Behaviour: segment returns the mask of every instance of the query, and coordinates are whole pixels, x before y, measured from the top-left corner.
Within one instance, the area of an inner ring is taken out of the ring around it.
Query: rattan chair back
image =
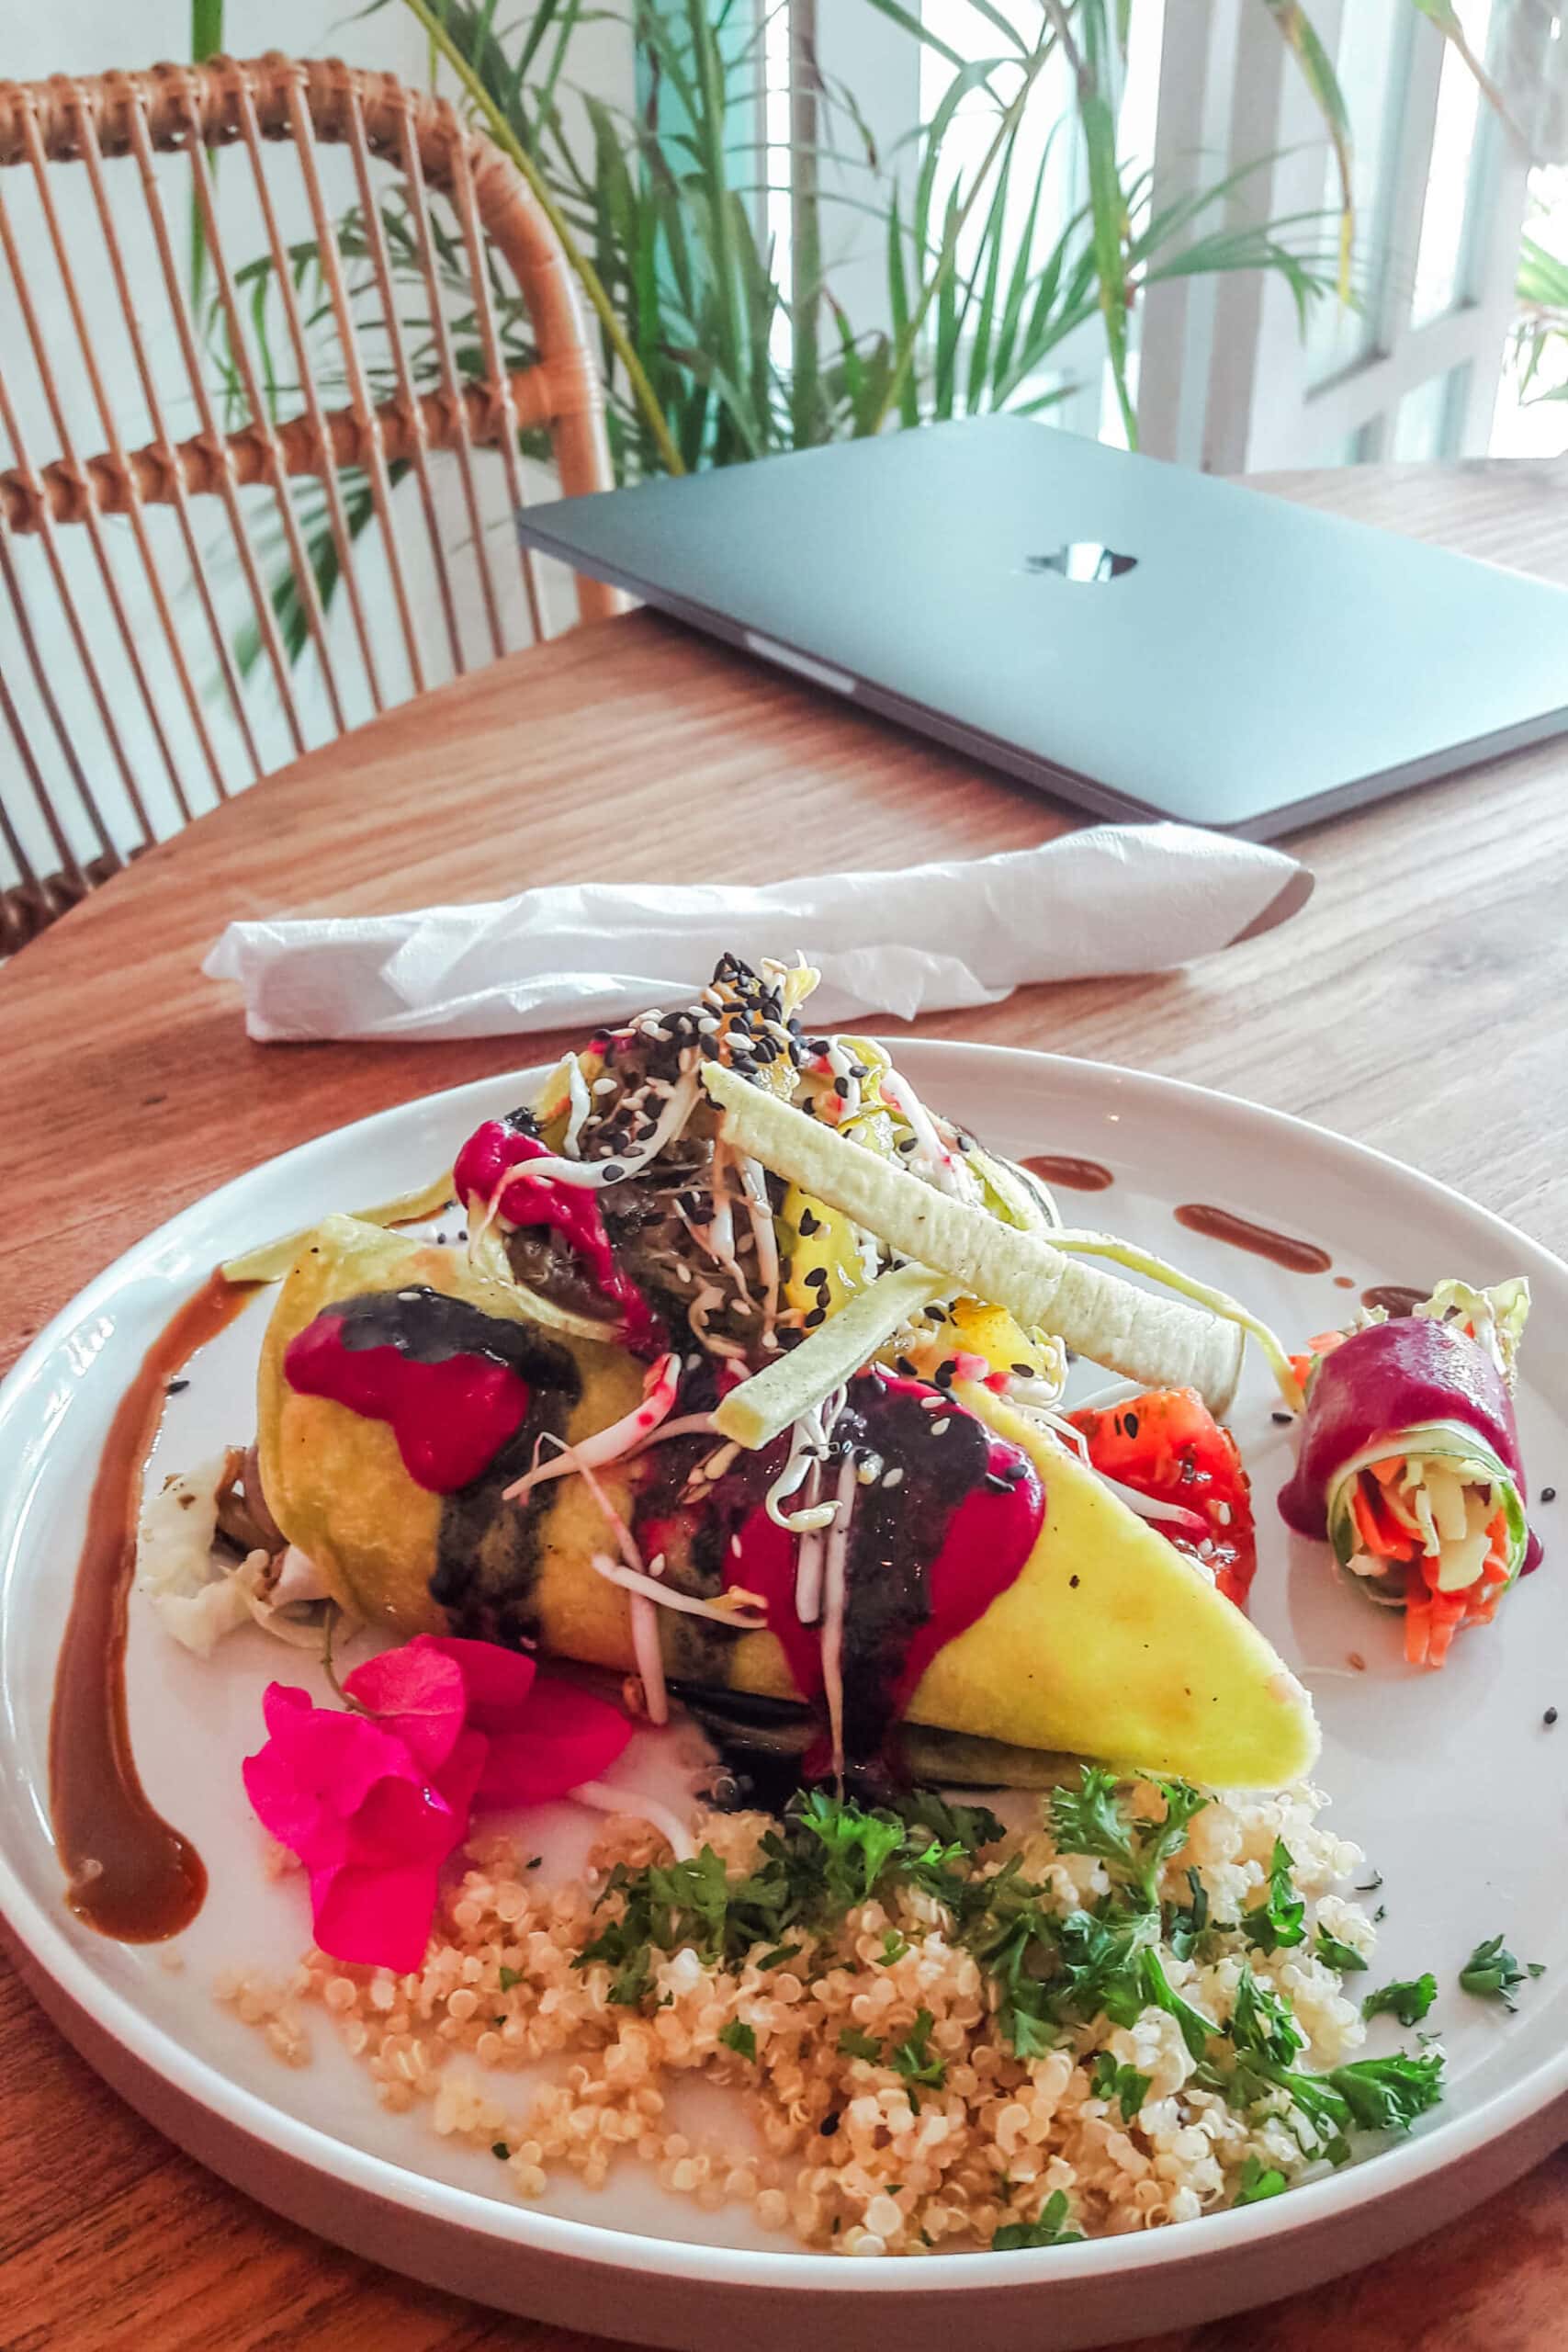
[[[325,736],[547,631],[547,605],[558,605],[510,526],[536,465],[548,464],[568,495],[611,483],[600,381],[560,244],[519,171],[446,101],[388,75],[272,56],[0,86],[0,956],[9,951],[143,847]],[[613,592],[579,578],[574,605],[583,618],[615,610]]]

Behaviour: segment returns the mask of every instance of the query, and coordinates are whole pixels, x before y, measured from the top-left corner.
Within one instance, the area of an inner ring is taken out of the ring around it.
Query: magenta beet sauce
[[[874,1372],[856,1375],[833,1434],[903,1474],[893,1488],[878,1479],[858,1488],[852,1526],[843,1659],[846,1726],[863,1756],[886,1738],[937,1652],[976,1623],[1021,1574],[1036,1543],[1045,1516],[1045,1493],[1034,1464],[1023,1451],[992,1433],[969,1408],[926,1384]],[[816,1700],[823,1690],[820,1625],[802,1625],[795,1610],[795,1538],[758,1506],[747,1512],[728,1554],[726,1583],[761,1595],[802,1697]]]
[[[1446,1420],[1470,1427],[1487,1442],[1516,1480],[1522,1501],[1528,1498],[1512,1400],[1501,1375],[1483,1349],[1456,1327],[1426,1317],[1398,1317],[1355,1333],[1324,1358],[1314,1375],[1303,1419],[1298,1468],[1279,1495],[1280,1512],[1295,1532],[1321,1540],[1326,1533],[1328,1488],[1336,1474],[1350,1457],[1385,1438],[1396,1451],[1401,1433],[1432,1421]],[[1542,1557],[1540,1538],[1531,1531],[1523,1572],[1529,1573]]]
[[[425,1361],[389,1342],[364,1346],[345,1344],[348,1317],[329,1312],[319,1316],[289,1342],[284,1360],[285,1378],[298,1393],[320,1396],[390,1425],[410,1476],[423,1488],[438,1494],[453,1493],[481,1476],[527,1417],[531,1386],[514,1368],[491,1352],[464,1349]]]
[[[557,1231],[607,1301],[616,1308],[626,1341],[634,1348],[654,1337],[651,1314],[639,1291],[617,1267],[596,1190],[519,1174],[514,1182],[506,1182],[510,1173],[522,1170],[528,1161],[552,1156],[543,1139],[502,1119],[484,1122],[465,1143],[454,1166],[454,1185],[470,1217],[483,1215],[504,1182],[496,1213],[509,1226],[544,1225]]]

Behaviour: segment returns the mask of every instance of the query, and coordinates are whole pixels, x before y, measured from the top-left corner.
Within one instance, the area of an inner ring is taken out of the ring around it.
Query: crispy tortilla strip
[[[1228,1410],[1239,1376],[1245,1337],[1238,1326],[1169,1296],[1145,1292],[1065,1253],[1039,1237],[1004,1225],[987,1212],[953,1199],[752,1086],[723,1065],[708,1063],[703,1081],[725,1112],[724,1138],[853,1219],[909,1260],[948,1273],[966,1291],[1008,1308],[1023,1329],[1046,1328],[1091,1362],[1152,1386],[1194,1386],[1217,1417]]]

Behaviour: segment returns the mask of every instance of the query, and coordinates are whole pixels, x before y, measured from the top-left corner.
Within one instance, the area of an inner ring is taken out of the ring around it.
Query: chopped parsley
[[[1148,1776],[1167,1804],[1162,1820],[1151,1822],[1132,1816],[1117,1800],[1115,1777],[1100,1767],[1084,1767],[1077,1790],[1061,1786],[1052,1790],[1049,1802],[1050,1825],[1059,1849],[1100,1860],[1151,1909],[1158,1907],[1158,1881],[1164,1866],[1185,1843],[1190,1822],[1209,1800],[1186,1781]]]
[[[862,2059],[874,2064],[881,2064],[883,2055],[881,2043],[860,2029],[851,2027],[840,2030],[837,2046],[840,2055]]]
[[[1510,1997],[1516,1987],[1544,1973],[1544,1965],[1531,1962],[1523,1967],[1505,1946],[1501,1933],[1476,1946],[1459,1976],[1460,1988],[1478,1998],[1499,1999],[1511,2013],[1518,2005]]]
[[[1319,1924],[1316,1930],[1314,1948],[1315,1958],[1342,1973],[1365,1973],[1368,1962],[1353,1946],[1335,1937]]]
[[[499,1971],[500,1987],[504,1992],[512,1989],[524,1981],[524,1972],[502,1964]]]
[[[1111,2052],[1101,2051],[1096,2055],[1091,2072],[1091,2088],[1097,2098],[1120,2106],[1123,2120],[1130,2124],[1135,2120],[1145,2101],[1152,2078],[1137,2071],[1129,2064],[1119,2064]]]
[[[1395,1980],[1370,1993],[1361,2003],[1362,2018],[1369,2020],[1380,2014],[1392,2014],[1407,2029],[1416,2026],[1430,2010],[1438,1990],[1435,1976],[1428,1971],[1414,1980]]]
[[[984,1902],[987,1882],[973,1875],[974,1857],[1004,1835],[1002,1824],[986,1808],[953,1804],[924,1793],[896,1808],[869,1808],[816,1789],[793,1803],[778,1826],[763,1834],[756,1867],[746,1877],[731,1882],[720,1857],[709,1847],[686,1860],[613,1870],[600,1903],[619,1895],[623,1907],[579,1953],[574,1966],[604,1963],[611,1969],[610,2000],[637,2007],[650,1996],[657,1958],[689,1946],[709,1965],[738,1966],[762,1945],[761,1966],[776,1966],[803,1949],[792,1931],[830,1928],[857,1905],[906,1886],[931,1894],[961,1918]]]
[[[1208,1894],[1196,1867],[1189,1866],[1186,1874],[1190,1895],[1189,1905],[1172,1909],[1167,1929],[1167,1939],[1175,1957],[1183,1962],[1190,1959],[1199,1940],[1210,1925],[1210,1907]]]
[[[991,2242],[993,2250],[1007,2251],[1052,2246],[1083,2242],[1083,2233],[1066,2226],[1068,2211],[1066,2194],[1059,2189],[1049,2195],[1035,2222],[1010,2222],[998,2228]]]
[[[918,2110],[917,2086],[940,2088],[945,2081],[945,2061],[930,2050],[930,2038],[935,2021],[931,2012],[923,2007],[918,2012],[911,2033],[888,2051],[888,2062],[909,2086],[910,2105]]]
[[[1289,2187],[1284,2172],[1276,2166],[1265,2166],[1255,2154],[1246,2158],[1234,2204],[1242,2206],[1264,2200],[1281,2193]]]
[[[491,2144],[491,2153],[496,2158],[502,2161],[510,2159],[511,2151],[509,2145],[505,2142],[499,2141]]]
[[[750,2026],[737,2018],[727,2023],[720,2029],[718,2039],[720,2042],[748,2061],[756,2061],[756,2046],[754,2030]]]
[[[1101,1861],[1111,1886],[1064,1912],[1061,1873],[1032,1882],[1018,1851],[998,1863],[987,1852],[1005,1834],[993,1813],[925,1794],[874,1807],[817,1790],[797,1798],[761,1838],[752,1869],[734,1879],[712,1848],[686,1860],[613,1871],[601,1897],[600,1926],[574,1964],[605,1969],[611,2002],[650,2010],[660,2004],[658,1975],[663,1959],[688,1948],[709,1968],[778,1967],[807,1953],[801,1971],[856,1965],[833,1939],[845,1917],[874,1900],[892,1907],[901,1894],[918,1894],[945,1913],[947,1933],[983,1970],[1001,2037],[1025,2062],[1107,2025],[1129,2028],[1152,2007],[1172,2018],[1194,2064],[1194,2083],[1224,2098],[1236,2114],[1280,2117],[1309,2156],[1344,2162],[1355,2131],[1402,2131],[1441,2097],[1442,2052],[1362,2061],[1319,2075],[1297,2070],[1306,2039],[1287,1999],[1244,1958],[1228,2021],[1223,2026],[1187,1998],[1168,1973],[1168,1958],[1185,1965],[1201,1937],[1204,1955],[1275,1951],[1304,1943],[1308,1930],[1288,1848],[1275,1840],[1265,1898],[1239,1920],[1214,1921],[1198,1869],[1187,1866],[1185,1902],[1162,1893],[1162,1880],[1206,1799],[1182,1781],[1155,1781],[1165,1810],[1153,1821],[1135,1813],[1109,1770],[1084,1766],[1076,1784],[1052,1790],[1044,1812],[1059,1851]],[[903,2039],[886,2043],[854,2024],[839,2031],[839,2055],[885,2068],[905,2084],[911,2105],[945,2082],[946,2056],[933,2046],[934,2018],[922,2007]],[[1101,2051],[1089,2064],[1091,2088],[1131,2126],[1145,2106],[1152,2079]],[[1035,2222],[1005,2224],[994,2241],[1000,2248],[1070,2242],[1066,2199],[1055,2195]],[[1472,1956],[1466,1989],[1506,1992],[1524,1977],[1498,1938]],[[1436,1986],[1428,1977],[1368,1996],[1367,2015],[1388,2010],[1407,2023],[1425,2014]],[[1263,2165],[1241,2176],[1238,2202],[1279,2193],[1280,2168]],[[1314,1950],[1329,1965],[1349,1970],[1359,1958],[1319,1928]],[[880,1965],[895,1965],[909,1948],[898,1927],[880,1930]],[[723,2030],[724,2045],[754,2062],[755,2036],[738,2021]]]
[[[1245,1912],[1240,1925],[1248,1945],[1266,1953],[1301,1944],[1304,1937],[1304,1903],[1296,1891],[1291,1875],[1294,1860],[1281,1839],[1275,1838],[1265,1901]]]

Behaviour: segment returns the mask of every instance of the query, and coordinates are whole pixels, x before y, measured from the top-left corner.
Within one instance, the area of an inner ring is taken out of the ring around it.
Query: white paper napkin
[[[233,922],[207,956],[205,973],[242,983],[249,1035],[263,1042],[333,1038],[450,1038],[614,1023],[648,1007],[689,1001],[726,949],[750,961],[803,954],[823,974],[811,1018],[830,1024],[872,1012],[907,1018],[935,1010],[995,1003],[1024,983],[1170,968],[1287,919],[1311,896],[1313,875],[1283,853],[1174,823],[1082,830],[1024,851],[886,872],[825,875],[765,886],[570,884],[525,891],[510,899],[380,917]]]

